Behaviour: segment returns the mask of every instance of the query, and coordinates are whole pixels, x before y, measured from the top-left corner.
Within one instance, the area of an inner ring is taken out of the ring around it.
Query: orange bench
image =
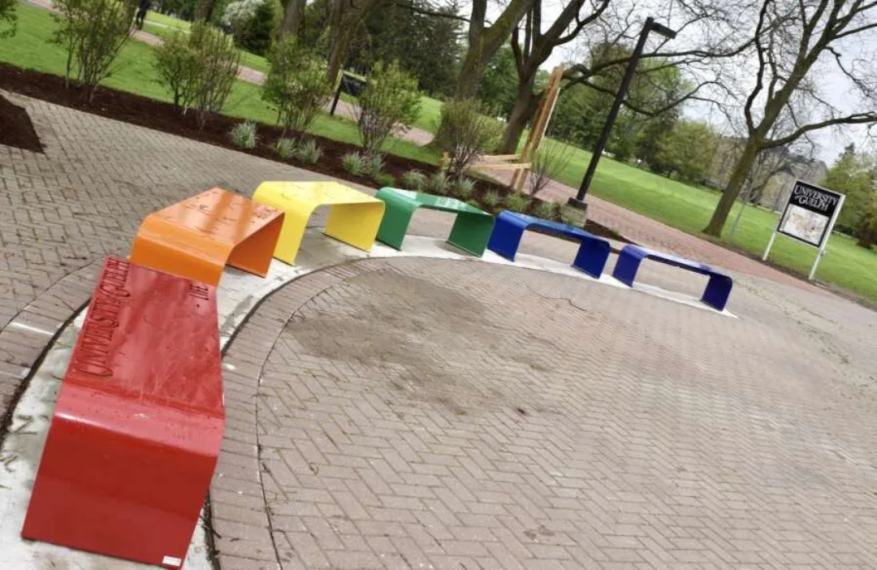
[[[263,277],[267,274],[283,224],[283,213],[220,188],[215,188],[149,215],[142,223],[135,238],[130,257],[131,262],[168,273],[214,285],[218,284],[226,264]]]

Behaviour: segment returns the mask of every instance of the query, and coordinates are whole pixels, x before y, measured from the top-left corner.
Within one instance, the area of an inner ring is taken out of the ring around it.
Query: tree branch
[[[776,139],[766,140],[763,143],[763,148],[771,148],[791,143],[806,133],[837,125],[847,125],[877,123],[877,112],[872,112],[868,113],[856,113],[843,117],[833,118],[800,127],[790,134],[786,136]]]

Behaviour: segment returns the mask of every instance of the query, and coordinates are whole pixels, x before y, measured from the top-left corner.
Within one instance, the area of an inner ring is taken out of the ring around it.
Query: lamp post
[[[576,197],[568,199],[568,205],[587,211],[587,205],[584,200],[596,170],[600,158],[608,141],[613,126],[642,54],[648,34],[653,31],[669,39],[675,38],[676,32],[656,22],[650,16],[646,20],[633,53],[630,59],[610,110],[581,185]]]

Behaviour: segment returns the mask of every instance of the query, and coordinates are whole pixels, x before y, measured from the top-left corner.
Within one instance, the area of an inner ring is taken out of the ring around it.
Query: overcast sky
[[[865,126],[847,126],[815,132],[811,137],[815,145],[815,157],[831,165],[847,144],[855,143],[857,148],[873,150]],[[844,113],[864,110],[851,95],[854,91],[851,82],[828,61],[822,61],[811,75],[820,87],[821,96]],[[668,10],[668,3],[657,0],[637,0],[633,6],[634,14],[640,21],[650,16],[676,30],[684,21],[681,14]],[[877,34],[867,38],[857,38],[839,47],[846,63],[851,64],[856,59],[860,65],[864,62],[874,61],[877,48]],[[707,120],[724,132],[730,132],[726,118],[705,104],[694,102],[684,106],[684,114],[692,118]],[[711,32],[695,27],[687,27],[675,39],[664,46],[666,50],[682,50],[703,44],[704,34]],[[548,70],[565,61],[578,61],[586,58],[586,49],[574,42],[556,50],[543,67]],[[754,61],[740,60],[735,62],[728,77],[732,82],[745,90],[754,85]],[[547,28],[565,4],[564,0],[543,0],[543,29]],[[500,4],[496,1],[488,11],[488,18],[495,17],[499,14]],[[632,0],[615,0],[616,9],[627,10]],[[661,39],[653,36],[649,41],[649,46],[653,49]],[[733,114],[742,119],[742,108],[733,108]],[[468,13],[471,8],[464,6],[461,10]],[[726,65],[724,72],[729,73]]]

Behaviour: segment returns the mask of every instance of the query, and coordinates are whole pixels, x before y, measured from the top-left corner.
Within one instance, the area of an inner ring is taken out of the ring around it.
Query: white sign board
[[[825,252],[825,248],[844,201],[845,195],[831,190],[825,189],[797,179],[776,228],[763,255],[763,260],[767,259],[768,255],[778,233],[782,234],[809,245],[820,249],[812,267],[809,277],[812,281],[819,260]]]

